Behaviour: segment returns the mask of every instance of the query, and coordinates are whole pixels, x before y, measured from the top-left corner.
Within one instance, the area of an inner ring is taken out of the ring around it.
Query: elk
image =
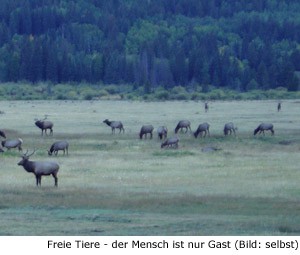
[[[158,127],[157,131],[159,139],[162,140],[163,138],[166,139],[167,137],[168,130],[165,126],[162,126]]]
[[[20,138],[17,139],[7,140],[2,141],[1,143],[2,147],[8,148],[6,149],[9,150],[13,148],[18,148],[19,151],[22,151],[22,147],[21,147],[23,143],[23,140]]]
[[[0,137],[6,138],[6,135],[4,131],[2,130],[0,130]]]
[[[259,134],[263,133],[263,135],[265,135],[264,131],[271,131],[271,134],[274,135],[274,131],[273,124],[269,123],[262,123],[254,130],[254,134],[255,136],[258,132]]]
[[[37,120],[35,121],[35,125],[42,130],[42,131],[41,135],[43,136],[45,130],[45,134],[47,134],[47,129],[50,129],[50,135],[53,135],[53,124],[54,126],[53,122],[49,121],[46,121],[47,117],[46,115],[45,118],[42,120]]]
[[[281,109],[281,102],[278,102],[277,107],[277,108],[278,113]]]
[[[143,125],[141,128],[139,135],[140,139],[142,139],[145,134],[145,138],[147,138],[147,134],[149,133],[150,135],[150,139],[152,139],[153,135],[153,129],[154,129],[152,125]]]
[[[210,126],[209,124],[205,122],[205,123],[200,124],[197,129],[194,133],[195,138],[197,138],[200,133],[201,138],[203,135],[204,132],[204,138],[207,134],[210,136],[209,128]]]
[[[188,129],[191,131],[191,125],[190,121],[186,120],[183,120],[179,121],[175,129],[175,134],[177,134],[180,128],[181,132],[184,127],[185,129],[185,133],[187,133]]]
[[[69,143],[66,141],[58,141],[54,143],[53,143],[48,151],[48,155],[50,156],[54,153],[56,157],[58,155],[58,151],[62,149],[64,156],[66,151],[67,155],[68,155],[68,151]]]
[[[109,126],[110,126],[112,130],[112,134],[116,133],[115,132],[116,127],[118,130],[119,128],[119,132],[120,134],[122,130],[124,134],[124,129],[123,125],[121,121],[110,121],[107,119],[106,119],[102,122],[105,123]]]
[[[179,140],[177,137],[171,137],[173,138],[169,138],[164,141],[161,145],[161,148],[165,148],[164,147],[168,148],[173,147],[177,149],[178,148],[178,144]]]
[[[235,132],[237,129],[232,122],[228,122],[230,123],[226,123],[224,126],[224,130],[223,128],[224,134],[225,136],[230,135],[231,135],[233,131],[235,137],[236,133]]]
[[[58,184],[58,179],[57,175],[59,170],[59,166],[56,162],[38,161],[30,161],[29,158],[34,154],[36,150],[34,150],[30,155],[26,154],[29,152],[28,151],[27,149],[26,153],[21,156],[22,158],[18,165],[23,167],[27,172],[32,173],[35,175],[36,181],[36,186],[41,186],[41,180],[42,176],[45,176],[52,175],[55,181],[55,185],[57,188]]]
[[[205,112],[208,112],[209,108],[208,102],[205,102],[204,109],[205,107]]]

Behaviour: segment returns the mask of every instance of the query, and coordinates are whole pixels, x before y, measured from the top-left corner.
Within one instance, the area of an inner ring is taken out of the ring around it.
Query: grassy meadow
[[[188,101],[166,102],[96,101],[0,101],[0,128],[6,132],[8,138],[23,138],[23,151],[37,149],[31,160],[56,160],[60,165],[58,188],[54,188],[54,181],[51,176],[42,177],[42,187],[36,187],[34,176],[16,164],[20,161],[20,153],[16,150],[0,153],[0,235],[300,235],[300,229],[300,109],[300,100],[287,100],[282,102],[282,112],[277,112],[277,101],[268,100],[264,101],[220,101],[210,102],[210,110],[205,114],[203,102]],[[141,140],[137,137],[142,124],[151,124],[156,128],[162,124],[169,128],[169,137],[173,136],[176,123],[182,119],[191,120],[193,132],[201,122],[210,123],[210,137],[195,139],[190,132],[179,134],[179,149],[161,149],[159,140],[155,131],[152,140]],[[64,156],[60,151],[58,156],[49,157],[46,151],[55,140],[67,139],[70,143],[69,156]],[[46,113],[54,124],[54,135],[42,137],[41,132],[34,124],[34,118],[42,119]],[[122,120],[126,133],[112,135],[109,127],[101,121],[107,118],[113,120]],[[274,123],[275,135],[268,133],[254,137],[252,132],[262,121]],[[223,137],[223,127],[225,123],[231,121],[238,127],[237,136]],[[211,152],[203,152],[202,147],[213,146],[221,150]]]

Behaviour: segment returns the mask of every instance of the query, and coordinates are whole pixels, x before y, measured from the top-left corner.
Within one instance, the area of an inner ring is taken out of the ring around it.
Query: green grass
[[[85,101],[0,101],[0,109],[6,113],[0,115],[0,128],[6,131],[8,138],[21,137],[24,141],[24,151],[38,149],[31,160],[54,160],[60,164],[58,188],[54,188],[53,177],[42,177],[42,187],[36,188],[34,176],[26,172],[17,164],[20,159],[19,152],[13,150],[0,154],[0,235],[298,235],[300,231],[300,190],[299,186],[300,114],[297,100],[288,100],[283,102],[282,112],[276,113],[276,101],[219,101],[211,102],[209,112],[205,114],[202,102],[181,101],[171,102]],[[195,139],[191,133],[179,134],[179,149],[161,149],[156,132],[152,140],[140,140],[137,135],[142,124],[151,124],[156,128],[161,125],[166,125],[169,130],[169,137],[173,135],[176,124],[180,119],[190,119],[194,131],[204,120],[211,125],[211,137]],[[47,150],[53,142],[64,138],[70,142],[69,156],[48,157]],[[46,113],[54,123],[54,136],[41,137],[40,131],[34,126],[34,118],[42,118]],[[261,121],[272,122],[275,128],[275,136],[253,136],[253,131]],[[111,134],[111,129],[101,122],[106,118],[122,121],[125,127],[125,134]],[[231,121],[238,127],[237,136],[224,137],[222,131],[224,124]],[[202,147],[215,146],[219,151],[202,152]]]

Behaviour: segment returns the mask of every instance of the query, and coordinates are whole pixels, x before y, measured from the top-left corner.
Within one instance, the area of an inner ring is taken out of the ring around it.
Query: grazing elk
[[[116,133],[115,132],[116,127],[118,130],[119,128],[119,132],[120,134],[122,130],[124,134],[124,129],[123,125],[121,121],[110,121],[107,119],[106,119],[102,122],[105,123],[109,126],[110,126],[112,130],[112,134]]]
[[[35,149],[30,155],[27,155],[28,151],[28,149],[25,154],[21,155],[22,159],[18,164],[19,166],[23,166],[23,167],[26,171],[34,174],[36,178],[36,186],[41,186],[41,180],[42,176],[52,175],[55,181],[55,185],[57,188],[58,184],[58,179],[57,175],[59,170],[59,166],[56,162],[38,161],[30,161],[29,158],[35,153]]]
[[[274,135],[274,131],[273,124],[269,123],[262,123],[254,130],[254,134],[255,136],[258,132],[259,134],[263,133],[263,135],[265,135],[264,131],[271,131],[271,134]]]
[[[224,130],[223,128],[224,134],[225,136],[230,135],[231,135],[233,132],[235,137],[236,135],[235,131],[237,130],[237,129],[232,122],[228,122],[230,123],[226,123],[224,126]]]
[[[152,125],[143,125],[141,128],[139,135],[140,139],[142,139],[145,134],[145,138],[147,138],[147,134],[149,133],[150,135],[150,139],[152,139],[153,135],[153,129],[154,129]]]
[[[201,138],[203,135],[204,132],[204,138],[207,134],[210,136],[209,128],[210,126],[209,124],[205,122],[205,123],[200,124],[197,129],[194,133],[195,138],[197,138],[200,133]]]
[[[158,136],[160,140],[168,138],[167,137],[168,129],[164,126],[159,126],[157,130]]]
[[[0,130],[0,137],[6,138],[6,135],[4,131],[2,130]]]
[[[175,129],[175,134],[177,134],[180,128],[181,132],[184,127],[185,129],[185,133],[187,133],[188,129],[191,131],[191,125],[190,121],[186,120],[183,120],[179,121]]]
[[[42,120],[37,120],[35,121],[35,125],[42,130],[42,131],[41,135],[43,136],[44,130],[46,135],[47,133],[47,129],[50,129],[50,135],[53,135],[53,124],[54,126],[53,122],[50,121],[46,121],[47,117],[46,117]]]
[[[161,148],[167,147],[165,148],[171,148],[169,147],[173,148],[173,147],[177,149],[178,148],[178,144],[179,140],[177,137],[174,137],[166,139],[161,145]]]
[[[19,139],[5,140],[1,142],[3,148],[4,147],[8,149],[6,150],[9,150],[13,148],[18,148],[19,151],[22,151],[22,146],[21,148],[23,141],[21,138],[17,138]]]
[[[54,143],[53,143],[48,151],[48,155],[50,156],[54,153],[56,157],[58,155],[58,151],[62,149],[64,156],[66,151],[67,155],[68,155],[68,151],[69,143],[66,141],[58,141]]]

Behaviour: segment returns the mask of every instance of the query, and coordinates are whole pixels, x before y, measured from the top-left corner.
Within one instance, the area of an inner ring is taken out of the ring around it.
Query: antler
[[[21,155],[22,157],[27,156],[28,150],[28,148],[25,153],[22,154],[24,155]]]
[[[29,155],[26,156],[29,157],[33,155],[35,153],[36,149],[34,149],[34,151]]]
[[[24,157],[29,157],[33,155],[35,153],[36,149],[34,149],[32,153],[28,155],[27,156],[28,150],[27,148],[26,152],[21,156]]]

